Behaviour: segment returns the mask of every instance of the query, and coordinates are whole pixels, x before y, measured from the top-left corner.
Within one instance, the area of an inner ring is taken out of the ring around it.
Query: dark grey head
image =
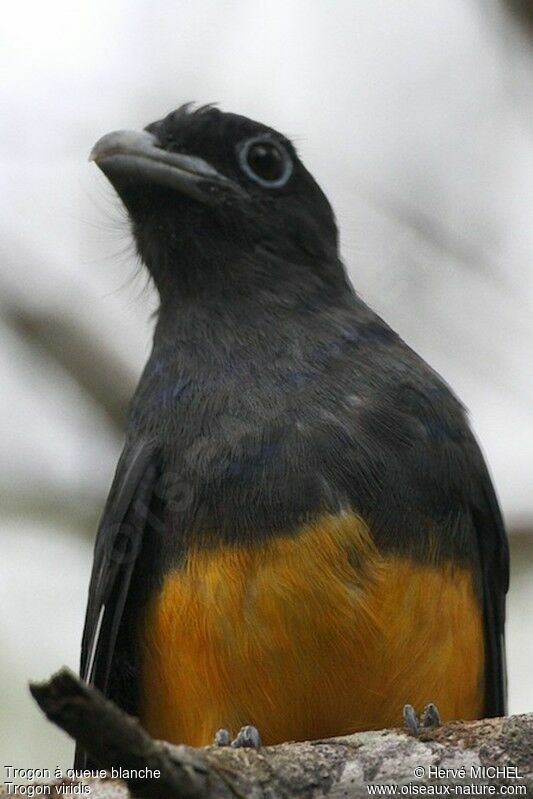
[[[143,132],[120,131],[106,135],[96,143],[91,156],[113,185],[128,211],[138,251],[162,293],[169,286],[206,285],[222,275],[226,283],[230,275],[244,286],[258,277],[251,265],[266,259],[279,264],[271,270],[279,276],[280,263],[290,272],[291,264],[302,280],[301,266],[305,266],[311,281],[319,279],[329,283],[344,282],[343,270],[338,261],[338,237],[333,213],[326,197],[300,160],[291,142],[273,129],[235,114],[225,113],[210,105],[194,110],[188,105],[147,126]],[[269,278],[261,268],[263,284]]]

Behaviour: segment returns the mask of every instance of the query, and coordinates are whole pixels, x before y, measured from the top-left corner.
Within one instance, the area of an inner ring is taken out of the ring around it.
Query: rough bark
[[[49,718],[87,748],[99,768],[132,770],[146,767],[162,772],[157,780],[111,779],[86,780],[92,799],[127,799],[132,796],[153,799],[237,799],[317,798],[368,797],[374,790],[368,786],[391,785],[397,795],[415,795],[423,792],[453,795],[501,795],[501,786],[512,786],[513,795],[528,795],[533,788],[533,714],[463,723],[455,722],[434,730],[424,730],[418,739],[401,730],[367,732],[326,740],[265,747],[259,750],[208,747],[204,749],[168,745],[151,739],[139,725],[96,691],[82,683],[70,672],[63,670],[45,684],[31,686],[34,697]],[[65,795],[52,790],[52,796]]]

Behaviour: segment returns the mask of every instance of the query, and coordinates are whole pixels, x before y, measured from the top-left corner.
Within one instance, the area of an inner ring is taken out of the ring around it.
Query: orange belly
[[[323,517],[291,537],[280,537],[250,546],[226,547],[191,552],[182,567],[168,574],[159,593],[151,600],[144,614],[140,637],[141,695],[140,719],[154,737],[199,746],[211,743],[216,730],[223,726],[235,734],[244,723],[257,726],[266,745],[287,740],[312,739],[401,724],[403,705],[408,702],[420,710],[428,702],[436,702],[444,719],[480,717],[483,713],[484,650],[482,617],[470,570],[452,564],[420,565],[398,556],[381,556],[373,546],[367,526],[355,514]]]

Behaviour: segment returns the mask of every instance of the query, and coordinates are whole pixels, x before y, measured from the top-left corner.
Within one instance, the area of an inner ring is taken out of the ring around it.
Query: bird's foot
[[[231,737],[229,732],[227,729],[221,728],[215,733],[214,740],[214,746],[229,746],[231,743]]]
[[[214,739],[215,746],[230,746],[234,748],[253,748],[257,750],[261,747],[261,740],[259,732],[255,726],[247,725],[241,728],[233,741],[227,729],[219,729],[216,733]]]
[[[425,707],[420,719],[419,719],[413,706],[407,703],[403,709],[403,714],[406,725],[413,736],[418,737],[421,732],[421,728],[431,728],[440,726],[440,715],[435,703],[428,703]]]
[[[430,703],[425,706],[422,716],[422,725],[426,728],[437,727],[441,725],[441,721],[439,712],[437,707],[434,703]]]

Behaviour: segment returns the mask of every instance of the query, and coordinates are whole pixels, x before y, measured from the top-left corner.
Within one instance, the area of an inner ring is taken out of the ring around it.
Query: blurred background
[[[66,737],[44,720],[28,696],[27,679],[44,678],[64,663],[76,669],[94,532],[121,446],[126,404],[149,350],[155,301],[136,263],[124,216],[110,186],[86,158],[95,139],[116,128],[140,128],[186,101],[219,102],[222,108],[254,117],[294,137],[307,166],[323,186],[339,216],[344,258],[358,292],[448,380],[467,406],[493,473],[510,533],[513,563],[508,628],[510,711],[533,711],[533,586],[533,485],[530,460],[533,449],[533,269],[533,3],[498,0],[332,0],[194,0],[53,0],[33,2],[7,4],[2,13],[0,60],[2,76],[0,290],[0,495],[0,762],[20,767],[69,767],[72,748]]]

